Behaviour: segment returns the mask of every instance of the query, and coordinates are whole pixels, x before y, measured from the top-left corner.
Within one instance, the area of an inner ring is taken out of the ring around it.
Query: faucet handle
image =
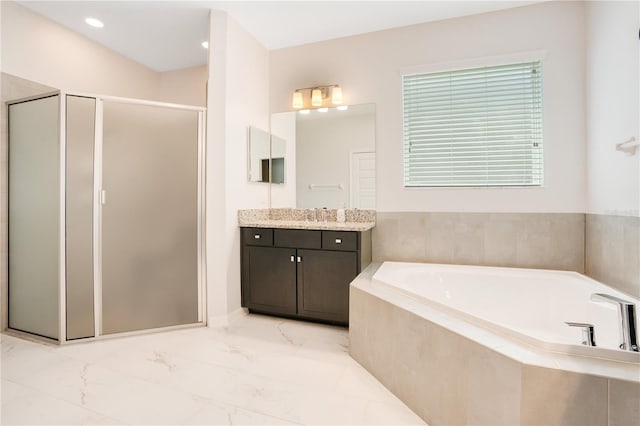
[[[568,326],[573,327],[581,328],[582,330],[583,339],[582,344],[588,346],[596,346],[594,326],[592,324],[584,323],[569,322],[565,322]]]

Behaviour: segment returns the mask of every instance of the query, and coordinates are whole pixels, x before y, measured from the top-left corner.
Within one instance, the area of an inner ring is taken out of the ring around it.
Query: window
[[[540,186],[543,180],[542,129],[542,87],[541,62],[530,62],[470,69],[403,76],[404,158],[404,185],[410,187],[418,186],[441,187]]]

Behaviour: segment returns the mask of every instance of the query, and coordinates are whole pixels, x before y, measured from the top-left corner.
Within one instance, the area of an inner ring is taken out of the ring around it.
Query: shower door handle
[[[105,205],[106,203],[106,190],[101,190],[99,196],[101,205]]]

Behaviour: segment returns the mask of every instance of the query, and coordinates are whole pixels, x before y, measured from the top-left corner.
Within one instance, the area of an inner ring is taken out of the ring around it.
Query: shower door
[[[41,98],[19,101],[8,105],[9,172],[8,199],[8,279],[8,324],[10,328],[54,339],[58,338],[59,320],[60,232],[60,95],[53,95]]]
[[[103,140],[98,142],[97,151],[101,150],[101,182],[97,182],[101,215],[99,283],[101,297],[100,334],[108,334],[194,323],[199,321],[199,286],[198,282],[199,230],[199,184],[199,111],[106,100],[101,102],[102,114]]]

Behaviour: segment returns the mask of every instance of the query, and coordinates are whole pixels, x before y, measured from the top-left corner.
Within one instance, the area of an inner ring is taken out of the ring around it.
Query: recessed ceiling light
[[[322,108],[318,108],[318,110],[317,111],[321,113],[324,113],[328,111],[328,107],[324,107]]]
[[[348,110],[348,106],[346,105],[341,105],[343,106],[338,106],[336,109],[340,111],[343,111]]]
[[[207,41],[203,41],[201,44],[203,48],[208,49],[209,47],[209,42]]]
[[[310,113],[310,110],[308,109],[303,109],[305,110],[300,110],[299,113],[305,115]]]
[[[97,19],[92,17],[89,17],[85,19],[85,22],[89,25],[96,28],[103,28],[104,26],[103,22]]]

